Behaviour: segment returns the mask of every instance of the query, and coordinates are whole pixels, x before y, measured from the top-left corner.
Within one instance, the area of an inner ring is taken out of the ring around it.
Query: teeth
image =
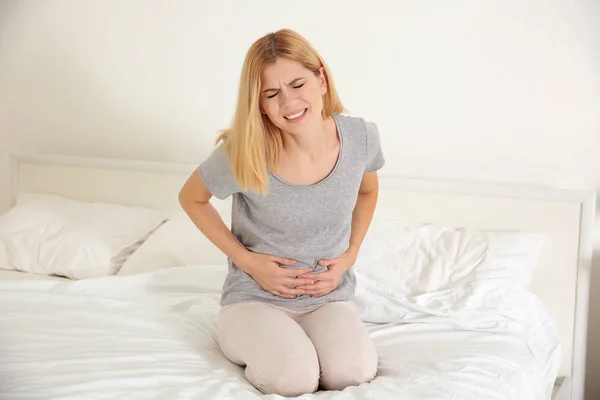
[[[283,117],[289,120],[295,119],[303,115],[305,111],[306,110],[302,110],[302,111],[298,113],[293,115]]]

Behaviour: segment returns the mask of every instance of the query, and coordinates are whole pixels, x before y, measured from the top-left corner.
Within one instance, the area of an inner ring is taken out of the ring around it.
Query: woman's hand
[[[313,284],[305,284],[296,288],[313,297],[320,297],[327,294],[336,289],[344,273],[355,263],[357,256],[353,251],[347,251],[338,257],[330,260],[320,260],[318,264],[328,268],[327,271],[316,273],[309,273],[305,275],[299,275],[298,279],[309,277],[317,282]]]
[[[240,268],[248,273],[256,282],[263,289],[276,296],[291,299],[295,298],[296,295],[305,294],[304,290],[297,288],[301,285],[309,285],[315,282],[311,277],[305,276],[301,278],[298,276],[313,270],[310,268],[298,269],[288,268],[280,265],[286,265],[290,266],[294,264],[294,260],[276,257],[271,255],[259,253],[247,252],[243,258],[236,263]]]

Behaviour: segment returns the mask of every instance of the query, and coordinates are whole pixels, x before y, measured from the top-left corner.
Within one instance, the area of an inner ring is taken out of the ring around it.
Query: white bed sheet
[[[125,277],[113,276],[81,281],[0,281],[0,398],[5,399],[236,399],[276,399],[280,396],[264,396],[245,381],[242,368],[231,364],[220,352],[215,339],[215,331],[220,289],[226,271],[224,266],[199,266],[178,268]],[[390,317],[391,323],[381,324],[367,323],[381,355],[378,375],[373,382],[339,392],[320,392],[299,398],[326,400],[368,399],[539,400],[550,398],[560,359],[557,341],[551,322],[538,301],[526,292],[513,293],[518,308],[506,307],[480,317],[462,317],[458,311],[452,317],[429,314],[397,299]],[[371,308],[363,314],[368,318],[373,309],[382,310],[389,306],[381,295],[372,290],[373,284],[358,273],[357,299]]]
[[[6,270],[0,269],[0,281],[7,280],[43,280],[64,281],[69,279],[67,278],[57,276],[44,275],[12,270]]]

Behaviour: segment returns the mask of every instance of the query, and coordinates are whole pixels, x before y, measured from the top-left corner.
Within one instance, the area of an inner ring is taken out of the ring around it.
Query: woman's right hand
[[[276,257],[271,255],[260,253],[247,252],[243,258],[236,262],[236,265],[249,274],[261,288],[276,296],[292,299],[297,295],[305,294],[304,290],[294,288],[297,286],[308,284],[314,284],[314,280],[305,277],[297,278],[297,276],[311,272],[311,268],[296,269],[284,267],[293,265],[296,261],[289,259]]]

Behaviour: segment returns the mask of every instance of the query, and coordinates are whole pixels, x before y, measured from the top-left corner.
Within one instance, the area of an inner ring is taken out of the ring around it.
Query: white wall
[[[8,151],[26,151],[188,162],[198,162],[209,152],[217,130],[227,125],[232,114],[241,62],[248,45],[262,34],[283,27],[296,29],[312,41],[328,61],[349,112],[378,122],[388,161],[387,171],[412,176],[499,182],[533,183],[566,188],[600,188],[600,5],[585,0],[471,1],[366,1],[209,1],[107,0],[101,1],[55,0],[37,1],[11,0],[0,3],[0,210],[9,206]],[[600,293],[594,293],[592,306],[590,368],[600,369]],[[589,398],[600,398],[600,375],[590,370]],[[600,273],[596,273],[593,286],[600,286]]]

